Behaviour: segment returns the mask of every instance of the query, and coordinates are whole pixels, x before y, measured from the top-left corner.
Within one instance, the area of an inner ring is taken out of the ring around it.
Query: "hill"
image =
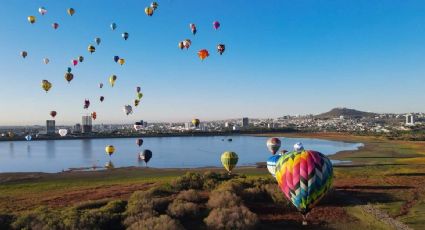
[[[334,108],[328,112],[317,115],[314,117],[323,119],[326,118],[340,118],[338,117],[343,116],[346,118],[358,118],[369,117],[373,117],[376,115],[375,113],[359,111],[354,109],[342,108]]]

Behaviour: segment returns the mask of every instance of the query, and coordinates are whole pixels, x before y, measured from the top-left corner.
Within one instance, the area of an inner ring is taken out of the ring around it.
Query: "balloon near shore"
[[[274,137],[269,139],[268,139],[266,144],[269,151],[274,155],[275,155],[278,150],[279,150],[281,146],[281,142],[279,138]]]
[[[115,151],[115,147],[113,145],[109,145],[105,147],[105,151],[110,157]]]
[[[221,155],[221,161],[223,165],[223,167],[228,171],[229,175],[233,169],[234,169],[237,164],[238,160],[239,159],[237,154],[235,152],[227,151]]]

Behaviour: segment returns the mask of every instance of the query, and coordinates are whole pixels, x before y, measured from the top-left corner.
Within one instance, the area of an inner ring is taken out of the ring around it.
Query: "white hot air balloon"
[[[129,105],[125,105],[123,109],[123,110],[126,114],[127,115],[131,114],[133,112],[132,108],[133,107]]]
[[[25,138],[27,141],[31,141],[32,140],[32,136],[30,135],[26,135]]]
[[[304,150],[303,144],[301,142],[297,142],[299,143],[294,144],[294,151],[299,152],[303,150]]]
[[[67,135],[68,131],[67,129],[59,129],[59,131],[58,131],[60,136],[64,137],[65,136]]]
[[[47,58],[44,58],[43,60],[44,64],[47,64],[51,61]]]

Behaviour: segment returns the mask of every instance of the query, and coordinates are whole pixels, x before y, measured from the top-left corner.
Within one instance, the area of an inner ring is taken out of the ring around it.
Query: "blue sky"
[[[185,121],[197,117],[203,120],[243,117],[276,117],[286,114],[320,113],[335,107],[347,107],[376,112],[424,112],[425,62],[425,1],[383,1],[369,0],[347,1],[256,1],[236,0],[228,1],[168,0],[158,1],[159,7],[152,18],[144,15],[144,7],[149,5],[151,1],[137,0],[116,1],[108,0],[44,0],[3,0],[0,12],[3,31],[0,35],[1,101],[0,125],[19,124],[43,124],[51,110],[57,110],[57,124],[72,124],[81,121],[81,116],[95,110],[98,115],[97,123],[130,123],[142,119],[150,121]],[[133,103],[136,86],[141,86],[144,97],[132,116],[126,116],[122,110],[123,105]],[[73,69],[75,79],[68,85],[63,76],[72,59],[82,54],[86,60]],[[94,43],[94,37],[100,37],[103,41],[92,56],[87,51],[87,46]],[[177,43],[186,38],[193,40],[189,51],[179,51]],[[53,83],[53,87],[47,95],[39,86],[43,78]],[[204,47],[210,51],[210,57],[201,62],[195,53]],[[112,61],[115,54],[125,58],[127,63],[122,67]],[[118,79],[114,88],[107,86],[107,78],[116,73]],[[222,56],[218,55],[215,48],[218,43],[226,43],[226,51]],[[189,23],[196,23],[199,32],[194,37],[190,32]],[[26,20],[29,15],[37,16],[37,22],[31,26]],[[212,29],[213,20],[221,21],[221,27],[217,32]],[[83,102],[86,97],[92,102],[88,111],[83,109]],[[48,12],[44,17],[37,12],[40,6],[45,6]],[[76,9],[75,15],[71,17],[65,12],[70,6]],[[29,51],[25,61],[18,54],[23,50]],[[121,38],[122,31],[131,35],[127,42]],[[50,25],[55,21],[61,25],[55,32]],[[109,26],[114,21],[119,27],[113,32]],[[41,61],[46,56],[52,61],[46,66]],[[97,87],[100,81],[106,85],[102,90]],[[98,99],[102,94],[106,100],[101,104]]]

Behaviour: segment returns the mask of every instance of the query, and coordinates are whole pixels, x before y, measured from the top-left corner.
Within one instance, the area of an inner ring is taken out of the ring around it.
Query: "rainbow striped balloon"
[[[303,215],[307,214],[320,200],[325,195],[332,185],[333,175],[333,170],[331,162],[326,156],[319,152],[308,150],[303,150],[299,152],[290,152],[281,157],[277,163],[276,168],[276,179],[282,191],[285,195]]]

